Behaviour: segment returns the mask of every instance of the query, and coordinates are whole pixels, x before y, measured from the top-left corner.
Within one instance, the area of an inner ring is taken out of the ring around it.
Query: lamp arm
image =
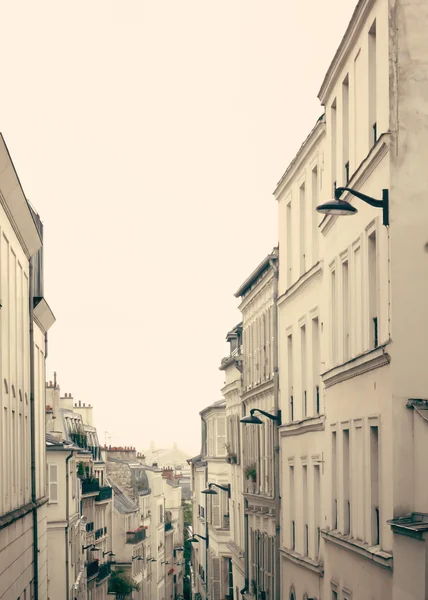
[[[252,409],[250,412],[251,415],[255,413],[253,412],[258,412],[262,414],[270,419],[275,421],[279,421],[279,417],[271,414],[260,409]]]
[[[378,208],[382,208],[384,204],[384,200],[378,200],[347,187],[338,187],[335,191],[335,196],[338,201],[343,192],[347,191],[361,200],[374,207]]]

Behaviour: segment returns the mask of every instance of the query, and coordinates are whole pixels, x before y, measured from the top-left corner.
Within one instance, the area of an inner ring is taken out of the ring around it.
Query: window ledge
[[[314,560],[306,556],[302,556],[302,555],[290,549],[280,548],[280,553],[286,558],[292,562],[310,570],[316,573],[322,577],[324,574],[324,567],[322,561]]]
[[[385,350],[387,344],[385,344],[355,357],[350,360],[323,373],[322,378],[326,388],[332,387],[332,386],[375,369],[382,367],[390,363],[391,357]]]
[[[243,559],[245,555],[244,551],[232,541],[228,541],[230,542],[227,542],[227,547],[236,555],[238,559]]]
[[[393,566],[393,558],[392,554],[381,550],[380,545],[371,546],[359,540],[357,540],[341,534],[336,531],[322,530],[321,534],[326,542],[330,542],[348,550],[355,552],[383,567],[392,570]]]
[[[318,415],[314,417],[308,417],[299,421],[294,421],[281,426],[279,429],[280,436],[285,437],[299,435],[315,431],[321,431],[325,429],[325,415]]]

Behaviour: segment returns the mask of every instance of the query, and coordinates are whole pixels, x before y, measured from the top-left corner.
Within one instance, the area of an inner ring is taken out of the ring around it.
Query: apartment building
[[[281,406],[283,413],[281,428],[282,562],[282,597],[381,598],[424,598],[427,594],[425,535],[428,530],[428,495],[420,457],[428,435],[425,420],[427,377],[422,350],[428,309],[423,299],[427,288],[424,272],[428,208],[423,196],[426,185],[423,147],[428,124],[426,107],[428,52],[423,33],[428,23],[428,9],[424,3],[381,0],[360,0],[318,94],[326,113],[313,130],[275,190],[279,211],[280,274],[279,279],[279,338]],[[337,206],[325,206],[334,195],[343,202]],[[321,218],[314,211],[316,203],[323,205]],[[339,214],[354,214],[346,220]]]
[[[202,598],[210,598],[210,600],[220,600],[226,596],[233,596],[232,557],[228,544],[230,540],[230,466],[227,461],[226,430],[226,404],[224,399],[212,404],[200,412],[202,423],[202,455],[190,460],[192,471],[193,511],[193,553],[194,593],[199,593]]]
[[[0,134],[0,218],[1,240],[0,285],[1,356],[0,417],[1,437],[0,480],[2,484],[0,501],[0,600],[31,598],[42,600],[47,599],[47,550],[45,416],[44,383],[47,333],[55,319],[44,297],[43,282],[43,228],[39,217],[30,206],[26,198],[4,140]]]
[[[165,497],[165,541],[166,549],[165,556],[166,560],[169,565],[166,570],[167,574],[166,579],[167,584],[166,593],[166,598],[168,599],[183,595],[184,576],[184,562],[183,558],[184,546],[184,518],[182,502],[182,489],[179,483],[179,476],[175,476],[172,468],[163,469],[162,475],[163,479],[163,493]]]
[[[229,503],[230,525],[230,538],[227,545],[231,553],[231,561],[232,579],[234,591],[233,595],[227,594],[228,598],[239,599],[241,590],[245,588],[245,539],[244,530],[245,524],[244,511],[242,457],[241,448],[241,427],[240,420],[243,415],[241,402],[243,362],[242,341],[242,322],[227,333],[226,339],[230,349],[229,356],[223,358],[219,369],[224,372],[225,382],[221,391],[226,403],[226,426],[227,436],[226,449],[227,453],[226,460],[229,464],[230,480],[230,498]]]
[[[281,514],[281,581],[284,597],[294,593],[297,599],[305,592],[310,597],[318,597],[323,574],[323,560],[320,530],[325,527],[322,510],[322,484],[324,480],[324,459],[326,450],[324,401],[320,375],[324,370],[324,355],[321,351],[321,335],[325,306],[320,306],[323,288],[323,247],[319,231],[320,215],[315,211],[323,196],[326,124],[323,116],[318,121],[282,177],[275,191],[275,196],[278,202],[279,226],[279,257],[278,320],[280,365],[279,382],[281,393],[282,424],[280,428],[281,486],[282,507]]]
[[[273,252],[265,258],[242,284],[234,295],[241,300],[239,307],[242,315],[243,381],[241,399],[243,414],[249,416],[254,412],[259,424],[247,424],[242,427],[242,471],[245,526],[244,539],[248,539],[245,551],[247,556],[245,597],[258,597],[261,592],[267,600],[272,600],[275,596],[276,516],[278,512],[278,490],[275,485],[274,470],[274,452],[276,443],[277,429],[275,399],[275,350],[276,336],[275,329],[276,307],[274,300],[276,285],[278,249],[274,248]]]

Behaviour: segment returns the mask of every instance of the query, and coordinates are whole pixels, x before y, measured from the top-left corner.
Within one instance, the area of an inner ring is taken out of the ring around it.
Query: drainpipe
[[[35,437],[36,433],[35,428],[35,409],[34,388],[35,390],[34,375],[35,364],[34,357],[34,334],[33,311],[34,298],[33,297],[34,292],[33,283],[33,259],[30,257],[29,264],[29,328],[30,360],[30,418],[31,440],[30,449],[31,447],[31,496],[33,507],[32,511],[33,517],[33,555],[34,575],[33,579],[34,585],[34,600],[39,600],[39,579],[38,575],[39,565],[38,556],[39,552],[38,541],[38,520],[37,499],[36,476],[36,446]]]
[[[249,534],[248,516],[247,511],[248,505],[248,501],[244,498],[244,553],[245,559],[244,570],[245,586],[239,591],[242,596],[249,590]],[[245,405],[243,405],[243,417],[247,416],[246,415]],[[243,464],[242,457],[241,455],[241,464]]]
[[[66,462],[66,516],[65,539],[65,549],[66,581],[66,596],[67,600],[68,600],[69,596],[69,588],[70,590],[69,581],[69,541],[68,537],[69,525],[69,464],[68,466],[69,460],[74,456],[72,451],[68,457],[67,455]]]
[[[281,508],[280,487],[280,456],[279,435],[278,422],[275,422],[273,435],[274,447],[274,488],[275,510],[275,569],[274,576],[275,600],[281,600],[280,567],[280,535],[281,525],[280,512]],[[270,259],[270,264],[273,270],[274,277],[273,282],[273,316],[272,323],[274,335],[273,354],[274,390],[274,412],[275,416],[279,416],[279,378],[278,347],[278,281],[279,277],[278,256],[276,252]]]

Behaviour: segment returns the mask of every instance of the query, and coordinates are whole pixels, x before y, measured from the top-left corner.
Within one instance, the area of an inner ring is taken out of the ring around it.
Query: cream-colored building
[[[428,440],[425,416],[428,383],[424,347],[428,319],[426,265],[428,212],[425,149],[428,124],[428,47],[425,34],[428,23],[428,4],[417,1],[360,0],[318,94],[326,110],[275,189],[279,210],[279,344],[282,423],[280,428],[282,509],[281,564],[282,598],[366,598],[421,599],[427,597],[427,567],[428,495],[422,457]],[[359,211],[348,219],[330,214],[321,217],[314,209],[332,198],[335,188],[345,187],[379,200],[389,195],[389,214],[346,191],[340,196]]]
[[[1,327],[0,444],[0,484],[0,600],[13,600],[29,597],[38,600],[47,600],[47,550],[45,416],[45,397],[44,393],[46,340],[48,330],[55,320],[43,296],[43,250],[42,246],[43,228],[39,217],[28,203],[3,138],[0,135],[0,321]]]
[[[243,415],[241,402],[243,362],[242,345],[242,322],[227,333],[226,339],[230,347],[230,354],[223,359],[219,368],[224,372],[224,386],[221,390],[226,404],[226,429],[227,433],[226,450],[226,460],[229,464],[230,480],[230,499],[229,503],[230,525],[230,538],[227,545],[231,553],[231,566],[232,570],[231,583],[234,590],[232,598],[239,598],[241,592],[245,587],[245,526],[244,509],[245,503],[243,495],[243,477],[241,443],[241,429],[240,420]]]

